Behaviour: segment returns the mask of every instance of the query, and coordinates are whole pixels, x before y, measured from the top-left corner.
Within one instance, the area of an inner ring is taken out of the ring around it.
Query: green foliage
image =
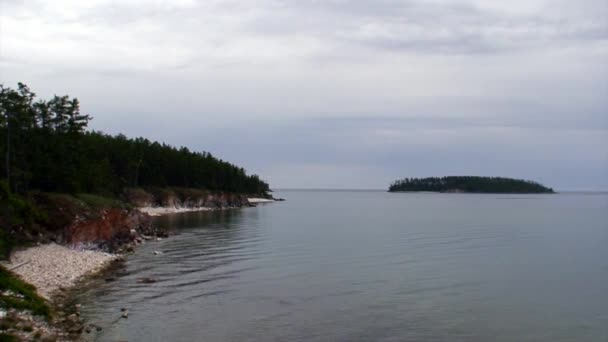
[[[76,198],[84,202],[88,206],[92,208],[116,208],[127,209],[129,208],[128,204],[122,201],[118,200],[114,198],[105,197],[97,195],[80,193],[82,194],[76,194]]]
[[[4,181],[0,181],[0,251],[0,259],[8,256],[13,246],[19,242],[14,233],[17,230],[21,231],[29,229],[33,227],[33,221],[40,217],[38,211],[33,207],[31,203],[21,196],[14,194],[10,192],[7,185]]]
[[[0,333],[0,342],[19,342],[20,340],[19,338],[11,334],[7,333]]]
[[[8,257],[9,254],[12,249],[12,243],[10,238],[6,232],[4,228],[3,228],[1,229],[0,230],[0,259],[4,259]]]
[[[0,169],[0,177],[7,179],[13,192],[22,194],[32,190],[68,193],[92,193],[114,198],[127,187],[176,187],[266,195],[270,187],[256,175],[247,175],[244,169],[217,158],[206,152],[193,152],[184,147],[178,148],[141,138],[130,139],[122,135],[114,136],[85,130],[91,117],[80,113],[78,100],[63,96],[55,96],[49,101],[38,100],[28,87],[20,83],[16,90],[0,85],[0,151],[4,157],[8,151],[10,158],[10,167]]]
[[[39,192],[35,191],[30,193],[28,197],[29,202],[34,206],[37,214],[34,221],[34,227],[43,227],[42,232],[44,235],[55,236],[73,221],[76,216],[83,218],[90,219],[98,218],[102,211],[101,209],[115,208],[128,209],[129,205],[119,200],[91,194],[81,194],[73,195],[61,193],[53,193]]]
[[[35,287],[21,280],[12,273],[0,265],[0,288],[4,293],[0,295],[0,306],[6,309],[14,308],[20,310],[28,310],[32,312],[32,314],[42,316],[46,318],[50,318],[51,312],[49,307],[44,299],[38,295],[37,295]]]
[[[499,177],[460,176],[449,176],[447,177],[407,178],[396,181],[389,186],[389,191],[425,191],[448,192],[497,193],[554,193],[553,189],[544,186],[538,183],[532,181]]]

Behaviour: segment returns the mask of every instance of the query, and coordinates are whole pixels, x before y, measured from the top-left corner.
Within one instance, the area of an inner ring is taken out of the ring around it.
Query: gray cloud
[[[517,48],[528,48],[554,43],[560,40],[583,39],[606,39],[608,32],[608,23],[600,17],[591,21],[582,23],[576,18],[538,14],[507,14],[488,9],[483,9],[470,3],[463,2],[451,3],[432,3],[421,1],[386,1],[372,2],[350,1],[329,1],[327,2],[282,2],[282,6],[278,6],[259,16],[253,18],[248,28],[265,35],[272,34],[284,35],[305,34],[322,39],[330,38],[339,41],[371,47],[392,50],[404,50],[424,51],[436,53],[475,53],[499,51]]]

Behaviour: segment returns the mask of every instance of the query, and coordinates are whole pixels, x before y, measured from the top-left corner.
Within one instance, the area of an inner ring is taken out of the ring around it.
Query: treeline
[[[118,194],[126,187],[178,187],[251,194],[267,194],[270,186],[256,175],[248,175],[244,169],[219,159],[206,152],[194,152],[184,147],[178,148],[141,138],[128,138],[122,135],[114,136],[86,130],[91,117],[80,112],[78,99],[55,95],[51,100],[39,100],[26,85],[19,83],[17,89],[0,86],[0,151],[5,158],[0,176],[10,187],[12,193],[26,193],[33,190],[49,192],[82,193],[94,193],[109,196]]]
[[[445,192],[460,192],[483,193],[554,193],[553,189],[544,186],[536,182],[526,180],[498,177],[462,176],[448,176],[446,177],[406,178],[395,181],[389,187],[389,192],[404,191],[422,191]]]

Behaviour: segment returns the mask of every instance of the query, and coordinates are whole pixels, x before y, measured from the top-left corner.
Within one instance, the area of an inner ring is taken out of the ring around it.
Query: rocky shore
[[[80,319],[77,306],[65,311],[61,298],[61,292],[69,289],[88,276],[101,271],[114,261],[118,260],[120,256],[99,251],[74,249],[51,243],[20,250],[13,252],[9,261],[1,263],[3,267],[19,277],[23,281],[34,286],[38,295],[56,310],[52,320],[15,308],[0,311],[2,322],[6,324],[5,333],[24,341],[38,340],[43,341],[69,341],[78,340],[78,335],[85,329],[91,330],[91,327],[86,327]],[[21,294],[7,289],[1,294],[19,299],[25,298]]]
[[[252,204],[265,203],[269,203],[277,201],[275,199],[261,198],[248,198],[248,203]],[[283,199],[278,199],[281,200]]]
[[[240,201],[238,206],[217,206],[213,207],[203,206],[188,206],[188,203],[180,203],[172,202],[173,206],[147,206],[139,207],[138,210],[143,213],[147,214],[151,216],[161,216],[163,215],[180,213],[202,211],[209,211],[213,210],[222,209],[238,208],[246,205],[249,206],[255,206],[256,204],[267,203],[275,202],[275,199],[259,198],[247,198],[245,203]],[[185,205],[187,206],[180,206]]]
[[[35,287],[33,296],[39,295],[51,309],[46,318],[36,315],[31,311],[16,308],[0,309],[0,323],[6,323],[6,328],[0,327],[0,341],[5,333],[24,341],[34,340],[65,341],[81,340],[85,334],[102,328],[83,322],[79,315],[79,305],[69,302],[70,290],[75,288],[81,282],[106,269],[115,261],[122,259],[124,253],[132,252],[136,246],[147,240],[155,240],[168,235],[152,225],[150,217],[176,213],[245,207],[275,201],[270,199],[223,193],[181,192],[169,192],[161,196],[157,194],[153,196],[143,191],[134,191],[126,198],[131,207],[105,207],[99,208],[83,205],[71,198],[61,197],[44,198],[39,201],[49,213],[53,213],[52,225],[37,240],[33,239],[34,247],[14,250],[7,261],[0,264],[5,272]],[[5,299],[20,293],[4,292],[0,293]],[[121,316],[126,318],[127,313],[123,312]]]
[[[9,263],[4,263],[5,267],[21,277],[25,281],[35,286],[39,294],[49,300],[58,290],[70,288],[86,275],[93,274],[101,270],[120,257],[115,254],[111,254],[99,251],[73,249],[52,243],[13,252]]]
[[[42,317],[33,315],[28,312],[12,309],[6,311],[1,311],[0,317],[5,325],[10,322],[12,328],[7,329],[1,327],[0,341],[15,341],[6,336],[10,336],[15,338],[19,341],[42,341],[47,342],[74,341],[63,328],[57,325],[51,324]]]
[[[89,340],[85,337],[91,333],[103,329],[99,326],[83,321],[80,316],[80,304],[72,303],[71,292],[79,286],[98,274],[103,274],[113,263],[124,259],[123,254],[134,250],[135,246],[143,243],[147,240],[161,239],[157,236],[167,236],[163,233],[153,236],[137,234],[133,229],[133,237],[131,242],[121,245],[117,250],[119,254],[108,253],[98,249],[85,249],[96,245],[84,245],[67,247],[53,243],[36,246],[14,251],[8,261],[1,264],[4,269],[17,276],[19,280],[35,287],[34,291],[50,308],[51,314],[46,319],[27,310],[11,309],[5,310],[0,307],[0,320],[7,328],[0,327],[0,341],[2,341],[2,334],[7,333],[21,341],[39,340],[44,341],[74,341]],[[17,296],[14,298],[24,298],[18,294],[5,291],[1,296]],[[126,318],[126,313],[122,311],[121,316]]]
[[[173,207],[139,207],[138,210],[151,216],[160,216],[170,214],[183,213],[187,212],[202,211],[206,211],[213,210],[212,208],[204,207],[193,207],[189,208]]]

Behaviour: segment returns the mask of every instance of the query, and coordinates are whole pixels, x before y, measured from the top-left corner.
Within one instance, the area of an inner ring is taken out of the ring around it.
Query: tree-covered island
[[[395,181],[389,187],[389,192],[425,191],[434,192],[457,193],[554,193],[554,190],[536,182],[527,180],[498,177],[464,176],[449,176],[445,177],[407,178]]]

